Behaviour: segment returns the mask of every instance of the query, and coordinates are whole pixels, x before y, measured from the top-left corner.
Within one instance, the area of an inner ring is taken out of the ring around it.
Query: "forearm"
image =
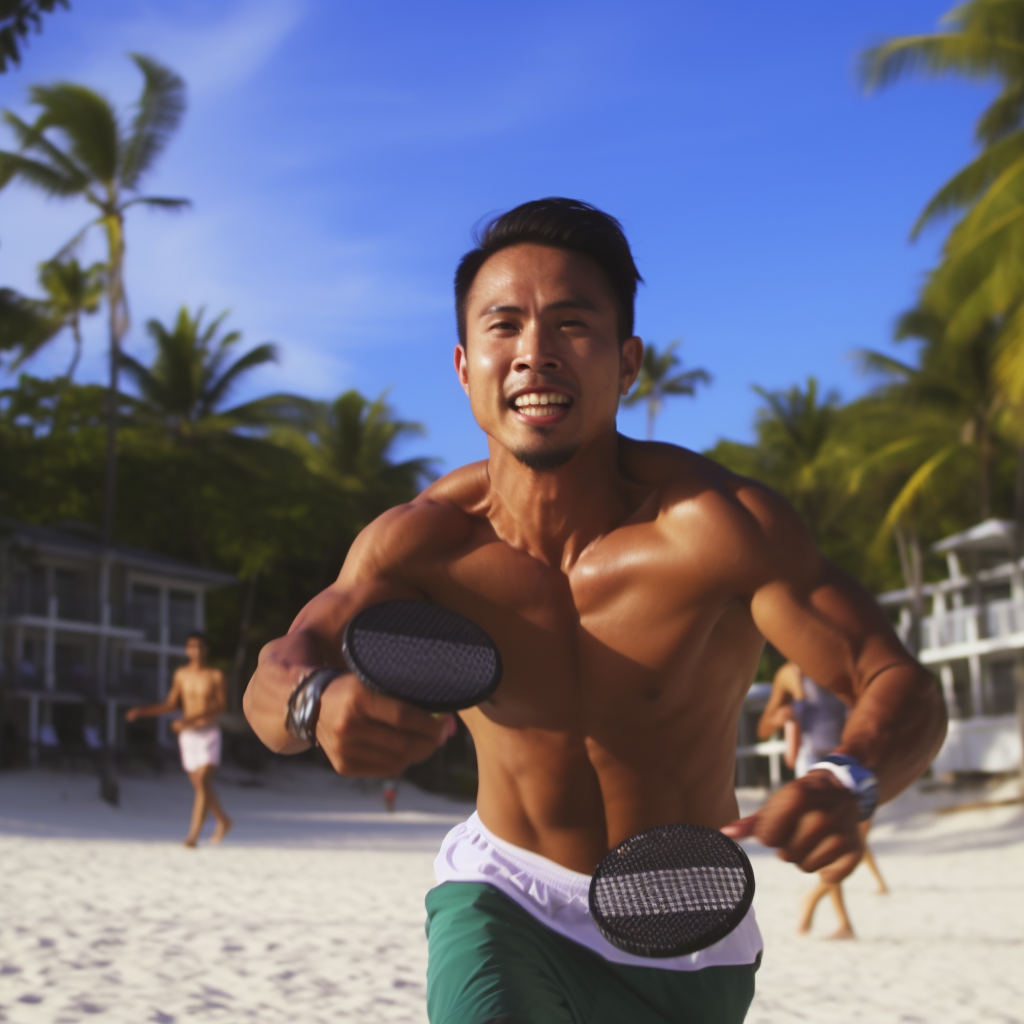
[[[309,744],[290,735],[285,727],[288,700],[302,676],[312,669],[325,664],[336,664],[341,667],[340,652],[330,654],[324,650],[325,645],[317,635],[300,629],[268,644],[260,652],[257,668],[243,696],[243,710],[248,721],[261,741],[274,752],[286,754],[297,753],[307,749]]]
[[[158,717],[162,715],[169,714],[176,710],[176,705],[171,705],[166,702],[157,704],[141,706],[132,709],[134,718],[139,718]]]
[[[946,733],[947,713],[941,690],[936,680],[916,662],[905,661],[886,668],[870,679],[858,697],[845,726],[839,752],[855,757],[874,772],[879,780],[879,803],[892,799],[919,777],[928,767],[941,745]]]

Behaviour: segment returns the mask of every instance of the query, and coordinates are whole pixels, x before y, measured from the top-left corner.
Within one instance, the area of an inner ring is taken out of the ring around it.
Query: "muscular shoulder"
[[[678,446],[628,440],[623,445],[623,467],[632,478],[654,488],[658,498],[658,523],[689,547],[695,541],[702,553],[702,560],[728,570],[731,577],[754,589],[770,579],[816,572],[820,558],[805,524],[785,499],[764,484],[739,475],[701,455]]]
[[[342,572],[342,579],[370,576],[387,577],[397,574],[407,577],[420,565],[443,559],[470,542],[482,521],[476,510],[486,493],[487,481],[485,464],[477,463],[459,469],[435,482],[412,501],[388,510],[363,530],[353,544]]]

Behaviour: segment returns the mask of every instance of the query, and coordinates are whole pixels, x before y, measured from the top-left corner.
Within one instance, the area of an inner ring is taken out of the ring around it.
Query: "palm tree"
[[[271,395],[226,408],[228,396],[250,371],[278,360],[277,346],[267,341],[236,355],[242,336],[238,330],[221,333],[227,310],[204,325],[204,309],[198,309],[194,315],[183,305],[170,329],[155,319],[147,320],[146,329],[156,346],[156,355],[150,367],[124,353],[121,357],[123,370],[139,394],[131,401],[131,421],[136,427],[154,432],[175,447],[207,447],[225,444],[238,453],[266,443],[258,432],[284,421],[300,399],[284,394]]]
[[[358,530],[391,506],[408,501],[418,493],[424,481],[432,478],[434,459],[415,458],[395,463],[392,459],[393,448],[400,438],[421,435],[425,432],[421,424],[397,419],[384,394],[371,401],[353,389],[345,392],[332,402],[310,403],[299,427],[281,432],[280,439],[302,456],[307,467],[316,475],[330,484],[341,499],[354,513],[353,529]]]
[[[694,396],[698,384],[708,384],[711,380],[710,374],[701,368],[670,375],[682,363],[675,351],[681,343],[681,339],[674,339],[662,353],[653,345],[646,346],[643,353],[642,363],[636,387],[624,400],[624,405],[631,406],[645,401],[647,408],[647,439],[653,441],[655,422],[663,406],[666,397],[683,395]]]
[[[22,353],[27,348],[34,350],[46,344],[58,330],[39,301],[25,296],[13,289],[1,288],[0,293],[0,352],[15,352],[15,357],[11,364],[12,368],[22,361]]]
[[[942,261],[922,294],[921,305],[944,318],[951,341],[969,346],[979,333],[998,327],[994,374],[1009,406],[1013,408],[1021,443],[1021,501],[1024,505],[1024,0],[970,0],[945,17],[948,31],[891,40],[864,53],[863,74],[868,87],[885,85],[911,72],[932,75],[956,74],[975,79],[995,79],[1001,90],[978,120],[975,136],[983,148],[979,156],[953,178],[931,199],[915,225],[914,236],[927,224],[956,211],[967,211],[947,238]],[[1024,511],[1018,512],[1024,527]]]
[[[3,22],[0,26],[0,73],[7,71],[10,63],[19,67],[21,60],[21,50],[32,28],[39,32],[42,26],[42,14],[52,12],[58,4],[67,10],[69,0],[4,0],[0,5],[0,18]]]
[[[40,282],[46,295],[45,300],[31,300],[48,329],[27,336],[20,344],[20,350],[12,365],[12,370],[36,354],[50,341],[65,328],[71,329],[74,344],[73,356],[64,377],[70,382],[80,359],[82,345],[81,322],[83,316],[95,313],[98,309],[105,290],[104,265],[97,263],[85,269],[75,258],[64,261],[52,260],[42,264],[40,268]]]
[[[954,345],[948,341],[946,323],[929,310],[915,309],[901,317],[897,326],[897,340],[915,338],[925,342],[917,367],[872,350],[859,353],[864,368],[887,378],[887,385],[876,394],[876,402],[888,409],[891,420],[891,439],[871,455],[867,465],[881,466],[894,459],[910,464],[913,468],[886,513],[880,532],[884,536],[898,523],[941,473],[966,469],[973,470],[980,519],[992,516],[992,481],[1004,404],[993,370],[994,357],[999,331],[990,323],[965,345]]]
[[[7,109],[2,116],[13,131],[20,147],[18,152],[0,151],[0,189],[16,179],[53,197],[83,199],[94,209],[95,217],[62,250],[71,251],[92,227],[99,227],[105,236],[107,252],[105,283],[109,329],[109,378],[107,444],[102,535],[104,544],[111,543],[116,486],[116,448],[118,377],[123,339],[130,324],[124,284],[125,214],[135,205],[174,210],[188,205],[184,199],[140,195],[140,186],[178,125],[185,110],[185,87],[181,78],[149,57],[131,54],[145,81],[131,123],[125,124],[105,97],[84,86],[69,83],[32,87],[29,100],[40,112],[31,125]]]

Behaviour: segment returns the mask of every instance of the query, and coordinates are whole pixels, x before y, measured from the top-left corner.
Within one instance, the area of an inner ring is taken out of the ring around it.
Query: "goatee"
[[[534,471],[541,472],[553,470],[560,467],[570,461],[580,448],[580,444],[575,443],[563,447],[538,451],[528,450],[513,450],[512,454],[520,463]]]

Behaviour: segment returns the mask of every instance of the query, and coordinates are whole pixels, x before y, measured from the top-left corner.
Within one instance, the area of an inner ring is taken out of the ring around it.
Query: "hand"
[[[411,764],[424,760],[455,733],[455,718],[450,715],[434,716],[407,703],[382,695],[366,687],[353,675],[344,675],[332,682],[323,693],[316,733],[318,741],[338,773],[358,776],[397,777]]]
[[[724,827],[721,831],[735,840],[752,836],[768,846],[776,848],[781,859],[794,863],[807,873],[820,871],[823,881],[836,883],[848,876],[858,864],[863,853],[863,841],[859,826],[859,809],[856,797],[829,772],[819,770],[811,772],[779,789],[758,812]]]
[[[171,729],[174,733],[179,734],[186,728],[184,719],[176,719],[171,721],[170,726]]]
[[[130,708],[125,713],[124,718],[128,723],[135,722],[140,717],[138,708]]]

